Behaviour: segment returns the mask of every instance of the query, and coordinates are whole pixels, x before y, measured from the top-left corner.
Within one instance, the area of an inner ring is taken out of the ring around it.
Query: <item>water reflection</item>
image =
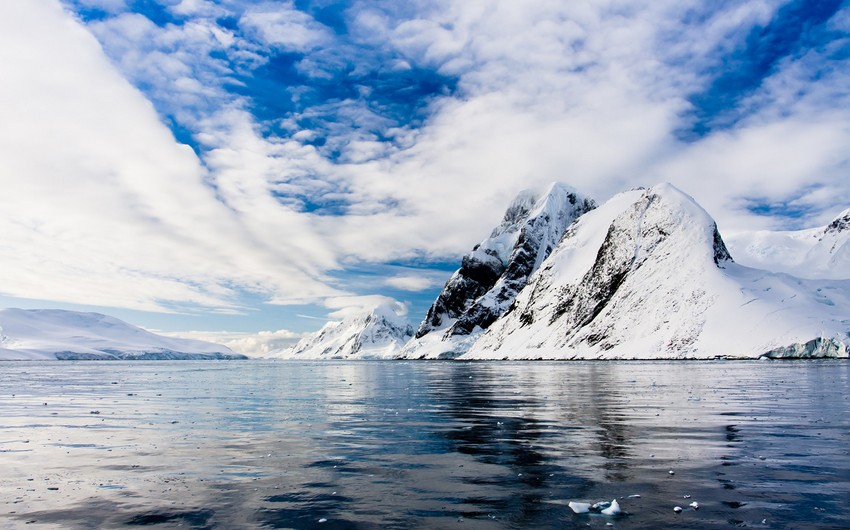
[[[850,513],[843,502],[850,489],[849,365],[842,363],[220,363],[91,363],[4,363],[0,391],[0,527],[85,528],[145,526],[159,528],[441,528],[609,528],[727,528],[730,524],[772,528],[841,528]],[[615,497],[633,515],[618,519],[574,515],[566,505],[569,500],[610,500]],[[674,515],[673,506],[688,506],[687,494],[701,506]]]

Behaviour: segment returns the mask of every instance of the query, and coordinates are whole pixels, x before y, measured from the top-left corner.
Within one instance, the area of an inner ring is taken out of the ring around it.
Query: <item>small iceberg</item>
[[[568,504],[569,508],[576,514],[582,514],[589,513],[592,504],[580,502],[570,501]]]
[[[570,501],[568,504],[569,508],[576,514],[587,514],[589,513],[600,514],[612,517],[622,515],[627,515],[627,513],[622,510],[617,500],[615,499],[610,502],[598,502],[593,504],[582,502]]]
[[[608,516],[614,516],[621,515],[622,511],[619,504],[615,498],[608,508],[602,510],[601,513]]]

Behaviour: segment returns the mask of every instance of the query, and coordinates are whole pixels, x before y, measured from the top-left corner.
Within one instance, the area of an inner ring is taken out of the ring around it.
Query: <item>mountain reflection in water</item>
[[[843,362],[566,362],[562,363],[358,362],[255,362],[71,362],[4,363],[0,391],[0,527],[50,528],[149,527],[160,528],[572,528],[724,528],[741,525],[760,528],[844,528],[850,516],[845,500],[850,490],[850,364]],[[568,501],[609,501],[616,498],[629,516],[574,515]]]

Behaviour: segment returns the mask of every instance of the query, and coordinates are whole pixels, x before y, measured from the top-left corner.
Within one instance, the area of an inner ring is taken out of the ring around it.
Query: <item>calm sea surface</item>
[[[850,528],[850,362],[572,362],[556,363],[358,362],[307,363],[218,361],[212,362],[0,362],[0,528],[458,528]],[[575,515],[568,501],[605,502],[616,499],[629,516]]]

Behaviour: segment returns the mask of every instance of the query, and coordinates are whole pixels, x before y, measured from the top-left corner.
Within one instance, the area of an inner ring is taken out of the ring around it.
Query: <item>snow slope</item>
[[[463,258],[461,266],[448,281],[421,324],[414,339],[406,345],[400,356],[407,358],[438,357],[452,357],[462,354],[480,333],[507,311],[532,274],[537,270],[557,245],[569,225],[577,218],[597,206],[592,200],[582,196],[575,189],[560,183],[553,183],[540,198],[528,191],[521,192],[507,210],[500,225],[484,240]]]
[[[400,308],[389,304],[385,304],[340,321],[329,322],[317,332],[301,340],[293,347],[271,353],[268,357],[283,359],[365,359],[392,358],[397,355],[402,345],[412,338],[414,329],[410,323],[401,313]]]
[[[112,317],[96,313],[88,313],[60,310],[27,310],[13,309],[0,310],[0,360],[14,360],[37,359],[41,360],[102,359],[245,359],[242,355],[236,354],[226,347],[208,342],[160,336]]]
[[[728,239],[729,246],[739,263],[778,272],[785,272],[800,277],[826,279],[850,279],[850,208],[841,213],[828,226],[798,231],[761,231],[732,233]]]
[[[850,324],[850,280],[807,280],[737,265],[731,258],[712,218],[690,197],[668,184],[660,184],[648,190],[624,192],[581,217],[568,230],[561,242],[517,298],[514,307],[485,331],[461,358],[478,359],[623,359],[815,356],[846,356]]]

